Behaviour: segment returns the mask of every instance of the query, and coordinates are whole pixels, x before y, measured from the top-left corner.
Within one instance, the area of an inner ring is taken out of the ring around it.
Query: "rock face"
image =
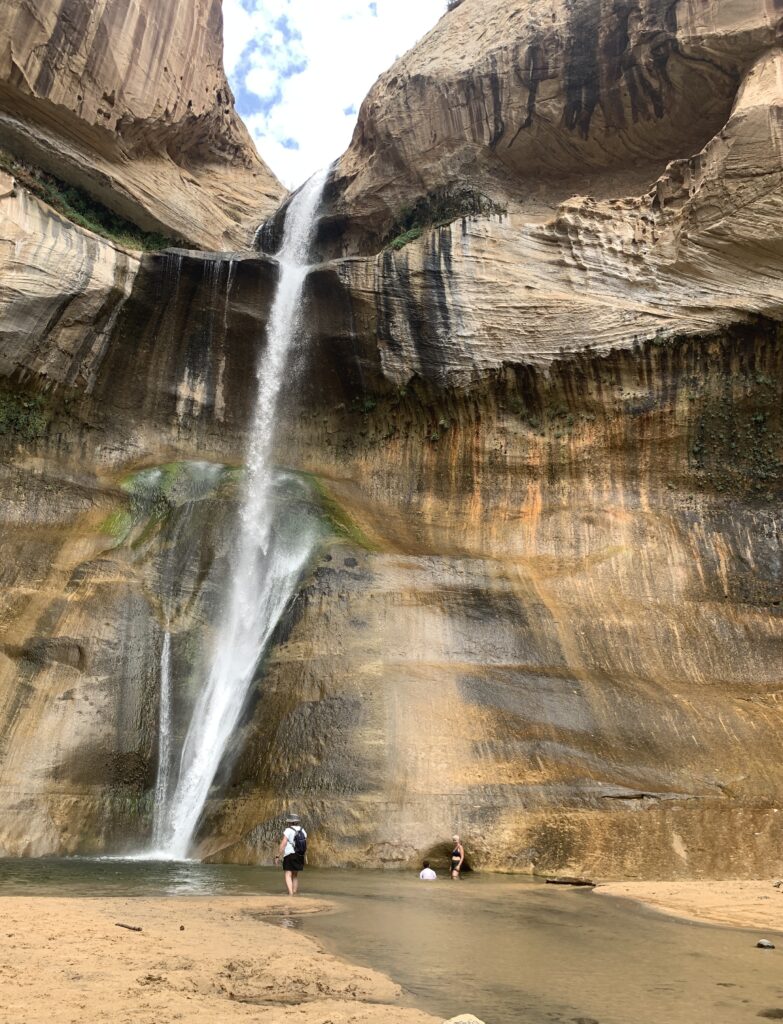
[[[635,5],[581,0],[576,3],[510,4],[502,0],[466,0],[444,17],[427,37],[378,80],[362,107],[352,143],[336,173],[333,217],[348,249],[370,247],[393,226],[401,211],[440,187],[470,185],[534,219],[550,216],[562,200],[576,193],[606,200],[645,191],[670,161],[692,157],[726,124],[741,78],[777,39],[779,15],[769,0],[712,4],[666,3],[650,0]]]
[[[325,537],[258,675],[231,753],[221,767],[198,834],[201,855],[248,862],[269,857],[282,807],[295,806],[307,822],[313,863],[407,866],[447,856],[453,830],[461,832],[471,866],[592,877],[749,876],[783,872],[781,681],[783,426],[780,67],[775,11],[758,3],[564,7],[464,1],[375,87],[328,193],[320,246],[354,254],[325,261],[308,278],[304,314],[310,348],[289,397],[277,461],[309,479]],[[148,835],[156,764],[157,698],[164,627],[171,632],[179,736],[184,731],[228,559],[235,480],[256,385],[252,374],[277,276],[271,259],[176,252],[135,259],[67,224],[0,179],[5,263],[0,268],[0,328],[5,342],[0,427],[5,504],[0,793],[0,849],[7,853],[127,849]],[[459,217],[400,248],[375,251],[404,206],[464,187],[492,194],[495,213]]]
[[[320,475],[360,545],[330,548],[304,592],[290,636],[271,658],[231,781],[238,796],[213,812],[218,835],[248,822],[248,838],[218,856],[250,859],[263,854],[272,836],[253,821],[274,816],[282,793],[307,816],[327,862],[411,865],[420,856],[443,857],[451,830],[461,831],[471,863],[494,868],[608,875],[751,874],[778,860],[780,773],[768,755],[781,741],[778,507],[781,484],[778,397],[781,393],[778,328],[760,323],[713,337],[643,345],[611,353],[562,356],[545,371],[507,367],[462,393],[410,384],[403,394],[379,391],[368,360],[354,364],[354,379],[373,383],[339,427],[325,405],[302,414],[296,463]],[[307,753],[293,768],[286,753],[292,747]],[[342,380],[351,380],[344,351],[338,358]]]
[[[0,336],[1,343],[0,372],[6,378],[34,373],[42,383],[79,384],[87,391],[92,390],[99,365],[122,307],[130,294],[139,268],[139,259],[88,232],[81,231],[20,188],[9,175],[0,175]]]
[[[96,452],[97,461],[111,466],[130,458],[148,459],[151,451],[169,447],[173,455],[206,453],[210,456],[238,453],[254,397],[245,380],[260,343],[277,276],[273,260],[253,254],[204,254],[176,249],[137,257],[65,220],[4,176],[0,180],[0,336],[3,342],[0,371],[7,379],[50,394],[51,402],[59,408],[66,401],[107,444]]]
[[[136,0],[118,5],[107,0],[50,0],[32,5],[26,0],[9,0],[0,11],[0,146],[7,146],[14,154],[86,190],[92,196],[142,228],[209,249],[237,249],[248,246],[258,225],[276,206],[285,191],[258,156],[236,110],[222,67],[222,17],[220,0],[199,0],[186,6],[155,0]]]
[[[0,374],[0,514],[5,571],[0,606],[0,718],[3,723],[0,781],[2,850],[25,854],[138,847],[148,825],[150,787],[154,787],[160,662],[164,627],[172,633],[173,670],[188,677],[205,624],[216,617],[216,588],[229,569],[225,563],[235,509],[235,474],[220,461],[240,457],[253,396],[248,381],[274,287],[275,269],[265,258],[207,256],[177,252],[134,257],[68,222],[9,182],[0,178]],[[184,692],[182,713],[185,718],[193,700]]]

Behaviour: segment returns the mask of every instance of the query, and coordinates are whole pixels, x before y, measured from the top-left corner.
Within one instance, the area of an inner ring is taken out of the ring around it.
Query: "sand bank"
[[[598,886],[595,891],[602,894],[632,899],[668,914],[693,920],[718,924],[783,931],[783,887],[777,889],[771,880],[751,881],[710,881],[698,880],[669,882],[631,881],[609,883]]]
[[[322,952],[316,942],[296,930],[298,916],[322,909],[325,903],[301,897],[294,900],[272,897],[94,898],[9,897],[0,899],[0,1020],[17,1024],[174,1024],[231,1024],[251,1021],[257,1024],[438,1024],[441,1019],[398,1005],[401,989],[381,973],[348,964]],[[142,928],[140,933],[117,927],[117,922]]]

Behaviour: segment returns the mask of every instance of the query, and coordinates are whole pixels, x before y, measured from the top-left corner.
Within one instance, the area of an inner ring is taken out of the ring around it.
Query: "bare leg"
[[[292,874],[292,895],[297,894],[298,890],[298,885],[299,881],[298,876],[298,872],[294,871]]]
[[[295,881],[295,873],[289,870],[284,871],[286,885],[289,895],[294,895],[296,890]]]

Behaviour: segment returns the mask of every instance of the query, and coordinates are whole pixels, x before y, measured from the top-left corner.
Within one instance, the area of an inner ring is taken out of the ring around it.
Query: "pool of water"
[[[305,894],[330,898],[336,909],[319,915],[279,919],[280,926],[301,928],[337,955],[387,972],[406,989],[405,1001],[446,1017],[470,1011],[489,1024],[589,1024],[726,1024],[783,1018],[783,940],[772,953],[754,948],[761,932],[684,923],[584,890],[571,890],[507,876],[473,875],[455,884],[446,878],[429,884],[397,873],[307,870],[302,879]],[[73,859],[0,861],[0,893],[86,896],[235,895],[281,892],[282,876],[269,868]]]

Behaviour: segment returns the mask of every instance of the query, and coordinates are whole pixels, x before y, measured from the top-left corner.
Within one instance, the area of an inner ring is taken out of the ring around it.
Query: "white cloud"
[[[237,97],[237,105],[264,159],[287,186],[294,187],[341,154],[349,143],[359,106],[377,77],[434,25],[445,9],[445,0],[239,0],[224,0],[225,62],[229,79]]]
[[[274,97],[276,93],[279,79],[279,73],[274,67],[254,67],[246,74],[244,82],[247,90],[261,98],[265,98]]]

